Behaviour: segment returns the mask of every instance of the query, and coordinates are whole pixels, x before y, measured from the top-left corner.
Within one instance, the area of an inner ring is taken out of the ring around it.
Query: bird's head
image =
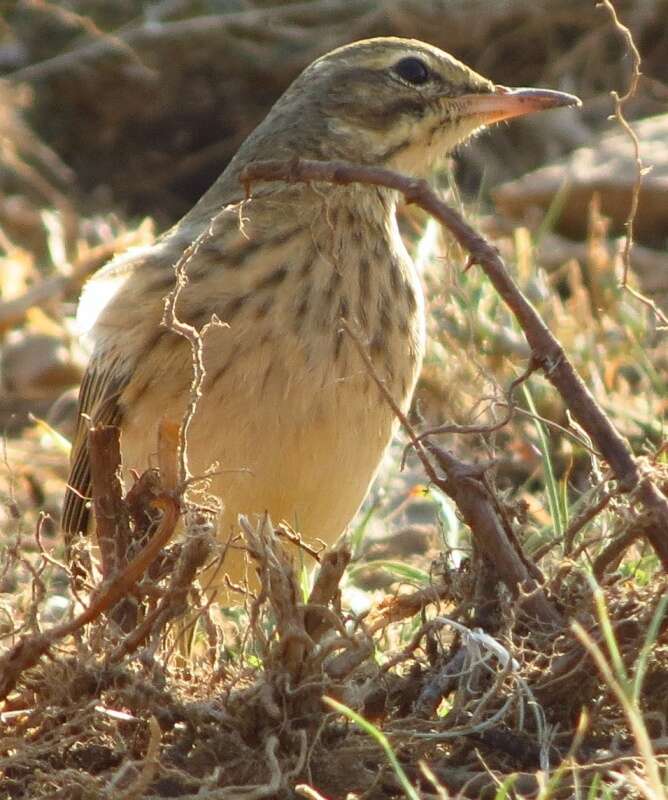
[[[420,41],[397,38],[377,38],[357,42],[339,48],[319,58],[304,70],[280,99],[240,152],[242,161],[297,156],[320,159],[340,159],[360,163],[382,165],[415,175],[427,175],[458,144],[486,125],[549,108],[580,104],[575,96],[549,90],[513,89],[497,86],[438,48]]]

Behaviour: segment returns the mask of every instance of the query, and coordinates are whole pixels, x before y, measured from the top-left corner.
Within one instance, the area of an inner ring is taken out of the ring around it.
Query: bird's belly
[[[287,521],[307,539],[321,539],[330,544],[343,532],[364,499],[397,424],[393,413],[362,364],[342,378],[324,365],[298,368],[291,357],[273,361],[270,371],[260,353],[251,359],[240,359],[203,393],[188,435],[188,462],[191,473],[196,476],[211,472],[208,492],[220,498],[224,507],[219,520],[219,537],[225,541],[237,528],[237,515],[245,514],[253,518],[267,511],[274,522]],[[167,398],[157,389],[145,391],[128,405],[122,429],[122,453],[125,467],[142,470],[156,461],[158,421],[165,417],[180,423],[188,393]],[[409,402],[419,363],[406,363],[406,371],[391,389],[403,407]],[[226,560],[225,569],[234,580],[239,578],[243,559],[231,557]],[[213,377],[216,365],[211,365],[210,373]],[[156,421],[147,427],[146,420]]]
[[[286,521],[307,538],[319,538],[332,543],[351,520],[365,496],[393,430],[394,422],[389,408],[365,403],[361,388],[348,385],[321,391],[309,407],[288,395],[274,397],[247,410],[242,430],[229,434],[217,458],[222,468],[231,470],[216,477],[211,487],[225,505],[224,524],[235,525],[238,513],[254,515],[268,511],[274,522]],[[201,469],[210,457],[206,447],[209,432],[207,422],[203,420],[192,436],[194,463]]]

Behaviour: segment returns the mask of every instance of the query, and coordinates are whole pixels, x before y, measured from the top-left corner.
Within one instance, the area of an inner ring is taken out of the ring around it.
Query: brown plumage
[[[424,313],[420,282],[397,229],[393,191],[363,186],[255,184],[252,200],[244,202],[238,174],[249,161],[296,156],[382,165],[415,175],[428,175],[453,147],[486,123],[576,101],[568,95],[525,90],[514,93],[493,84],[435,47],[407,39],[372,39],[340,48],[310,65],[280,99],[199,204],[152,246],[119,257],[95,276],[84,290],[79,315],[93,342],[93,354],[81,389],[79,429],[74,443],[70,488],[64,501],[63,526],[70,535],[88,528],[90,481],[86,439],[89,420],[120,425],[124,466],[141,470],[152,464],[159,419],[182,420],[192,377],[190,348],[183,339],[162,327],[163,298],[172,286],[174,264],[193,241],[208,231],[188,268],[189,280],[176,307],[179,318],[201,328],[214,314],[230,326],[211,330],[205,341],[206,384],[187,443],[191,472],[201,475],[215,465],[210,491],[223,500],[218,532],[226,541],[239,515],[269,512],[274,521],[286,520],[307,536],[333,541],[345,528],[363,500],[396,426],[391,411],[379,396],[351,342],[340,334],[340,317],[355,321],[367,341],[371,357],[400,406],[407,409],[420,369],[424,347]],[[224,569],[238,580],[243,560],[233,551]]]

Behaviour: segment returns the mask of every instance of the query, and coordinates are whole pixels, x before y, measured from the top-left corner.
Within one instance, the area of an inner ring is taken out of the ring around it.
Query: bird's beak
[[[558,107],[575,106],[581,106],[581,102],[578,97],[565,93],[551,90],[527,88],[509,88],[497,85],[491,94],[470,94],[459,97],[456,102],[462,116],[474,116],[479,118],[484,126],[504,120]]]

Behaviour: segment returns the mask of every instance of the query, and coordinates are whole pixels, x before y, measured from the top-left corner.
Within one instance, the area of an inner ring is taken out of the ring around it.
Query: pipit
[[[396,225],[396,192],[362,185],[256,183],[249,201],[238,177],[247,163],[271,158],[337,160],[387,167],[419,177],[428,176],[456,145],[487,124],[545,109],[578,103],[577,98],[557,92],[499,87],[432,45],[412,40],[379,37],[342,47],[316,60],[298,77],[245,142],[222,175],[192,210],[153,245],[126,253],[105,266],[85,287],[78,314],[94,346],[80,392],[78,431],[73,445],[72,466],[62,522],[69,535],[88,529],[90,482],[87,432],[92,422],[120,425],[124,469],[143,470],[155,463],[158,424],[164,417],[179,423],[186,409],[193,375],[190,344],[161,324],[165,297],[174,285],[174,266],[193,242],[199,243],[187,265],[188,282],[180,292],[176,316],[201,330],[214,315],[229,326],[210,328],[204,340],[205,384],[186,442],[191,473],[201,476],[215,464],[210,491],[222,500],[218,531],[224,541],[236,530],[238,514],[256,515],[268,511],[274,522],[284,520],[308,537],[332,542],[343,532],[364,499],[397,425],[392,411],[383,400],[351,340],[341,333],[341,318],[354,323],[381,378],[403,410],[408,407],[421,366],[425,336],[424,305],[420,281]],[[229,548],[223,570],[236,582],[242,573],[242,551]]]

